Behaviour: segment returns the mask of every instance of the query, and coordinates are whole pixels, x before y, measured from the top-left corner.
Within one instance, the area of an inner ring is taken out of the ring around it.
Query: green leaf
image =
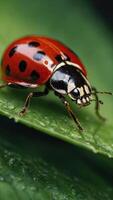
[[[79,54],[87,68],[89,77],[92,84],[96,86],[99,90],[113,90],[112,67],[113,63],[112,54],[113,56],[112,40],[109,30],[103,24],[91,6],[89,1],[85,2],[81,1],[77,2],[65,0],[51,1],[53,2],[46,1],[43,3],[40,1],[35,1],[31,2],[26,0],[21,1],[10,1],[10,3],[3,1],[1,3],[1,28],[0,49],[2,53],[8,44],[14,39],[24,35],[35,34],[41,34],[56,38],[70,46],[73,50]],[[101,112],[106,116],[107,120],[105,124],[101,122],[95,117],[93,105],[90,107],[82,109],[78,109],[74,103],[72,103],[73,110],[79,118],[85,130],[82,135],[79,134],[74,123],[69,117],[60,101],[51,93],[48,97],[37,99],[33,99],[29,111],[26,116],[19,118],[18,113],[21,109],[25,100],[25,98],[29,91],[28,90],[24,91],[6,88],[8,89],[1,89],[0,94],[0,113],[36,129],[44,132],[50,135],[74,144],[91,150],[96,153],[100,153],[108,155],[109,157],[113,157],[113,124],[112,126],[113,110],[112,97],[102,97],[102,99],[105,103],[102,107]]]
[[[3,200],[19,200],[17,199],[26,200],[86,200],[102,200],[104,199],[111,200],[113,195],[112,181],[111,178],[113,174],[112,171],[113,165],[112,160],[110,160],[101,156],[96,156],[67,144],[49,137],[41,133],[38,133],[34,130],[21,125],[13,123],[12,121],[6,120],[6,118],[1,118],[0,131],[0,199]],[[7,132],[6,127],[9,127]]]

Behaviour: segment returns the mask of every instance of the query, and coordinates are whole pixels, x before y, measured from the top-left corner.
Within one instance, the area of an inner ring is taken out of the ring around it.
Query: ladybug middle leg
[[[63,95],[62,95],[57,92],[55,92],[55,95],[59,97],[64,105],[65,105],[65,107],[69,114],[72,119],[73,119],[77,126],[80,131],[83,131],[83,129],[78,119],[73,112],[70,106],[70,105]]]
[[[2,88],[8,86],[8,83],[2,83],[4,84],[0,84],[0,88]]]
[[[30,101],[32,97],[39,97],[47,95],[49,93],[49,89],[46,87],[44,91],[40,92],[30,92],[27,97],[26,99],[23,107],[19,114],[21,116],[23,116],[26,112],[27,111],[30,104]]]

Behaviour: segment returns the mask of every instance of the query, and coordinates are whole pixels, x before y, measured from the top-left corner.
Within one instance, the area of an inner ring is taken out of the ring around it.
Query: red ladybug
[[[32,88],[36,88],[42,85],[45,85],[45,90],[42,92],[31,92],[27,97],[23,108],[20,113],[21,115],[25,114],[30,102],[31,97],[37,97],[47,95],[50,90],[53,90],[57,96],[61,99],[69,113],[77,125],[80,130],[83,130],[78,119],[74,114],[68,102],[65,97],[68,96],[80,106],[84,106],[89,105],[92,100],[92,95],[96,96],[95,97],[96,105],[96,112],[99,117],[103,119],[99,113],[99,103],[103,103],[97,99],[98,98],[96,89],[92,88],[90,84],[87,79],[87,75],[86,70],[84,66],[76,54],[66,46],[60,42],[56,40],[50,38],[37,36],[28,36],[30,37],[25,37],[15,41],[7,48],[3,56],[2,63],[1,68],[2,66],[2,78],[5,83],[0,87],[9,86],[19,86]]]

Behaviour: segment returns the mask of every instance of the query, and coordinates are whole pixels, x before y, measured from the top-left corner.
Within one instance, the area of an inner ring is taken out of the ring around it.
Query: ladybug
[[[38,97],[43,96],[48,94],[50,90],[53,90],[55,94],[59,97],[65,106],[70,115],[75,122],[79,130],[83,130],[83,129],[79,121],[73,112],[68,101],[66,100],[66,96],[69,96],[75,103],[81,107],[89,105],[94,99],[96,103],[95,107],[96,113],[101,119],[105,119],[99,114],[99,104],[103,102],[98,99],[97,90],[91,86],[87,78],[87,73],[85,68],[78,56],[70,49],[65,45],[58,41],[47,37],[35,36],[24,37],[19,39],[15,41],[8,47],[4,53],[2,60],[1,68],[2,74],[2,79],[4,82],[0,87],[8,86],[13,87],[17,87],[19,86],[25,88],[37,88],[40,86],[45,85],[45,88],[43,92],[30,92],[27,97],[24,105],[19,115],[24,115],[28,108],[30,101],[31,97]],[[104,93],[112,94],[108,92]],[[94,95],[95,99],[92,98]]]

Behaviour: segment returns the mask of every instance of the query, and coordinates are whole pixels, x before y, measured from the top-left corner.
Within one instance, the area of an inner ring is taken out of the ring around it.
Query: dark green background
[[[113,175],[113,163],[112,159],[100,155],[96,155],[80,148],[50,137],[32,129],[16,123],[4,117],[0,117],[0,200],[10,199],[35,200],[81,200],[99,200],[103,199],[111,200],[113,197],[113,185],[112,181]],[[113,61],[112,57],[113,53],[113,38],[112,27],[109,18],[112,19],[106,10],[107,6],[96,1],[76,0],[55,0],[51,1],[47,0],[41,1],[42,0],[33,1],[25,0],[15,1],[12,0],[8,1],[0,1],[0,50],[1,56],[3,51],[9,43],[15,39],[25,35],[35,34],[40,35],[44,35],[58,39],[70,46],[82,59],[88,70],[88,76],[92,84],[96,86],[100,90],[113,91],[113,75],[112,71]],[[100,124],[94,115],[93,105],[83,111],[77,112],[83,125],[87,130],[86,134],[87,140],[85,147],[94,149],[92,144],[96,139],[94,146],[96,146],[98,151],[113,157],[113,142],[112,144],[113,135],[112,121],[113,117],[113,98],[104,96],[102,99],[105,103],[101,112],[108,118],[106,125]],[[55,132],[55,126],[52,120],[52,116],[55,117],[55,111],[57,116],[57,123],[62,125],[69,121],[69,130],[71,130],[71,120],[67,118],[63,123],[62,120],[66,114],[63,109],[62,105],[57,104],[51,104],[53,96],[51,94],[47,100],[36,100],[31,106],[30,114],[25,119],[25,123],[29,125],[32,117],[32,113],[37,107],[37,101],[40,106],[39,111],[43,106],[41,120],[45,111],[49,124],[47,128],[49,132]],[[11,101],[16,106],[15,113],[19,110],[24,98],[24,91],[21,96],[19,91],[11,90],[11,95],[8,90],[1,92],[0,108],[2,113],[8,115],[9,112],[10,117],[14,114],[11,107]],[[85,139],[79,141],[79,146],[81,146]],[[74,138],[78,138],[73,130]],[[52,111],[47,107],[51,105]],[[68,135],[68,129],[64,131]],[[51,115],[49,119],[48,113]],[[107,7],[112,8],[111,5]],[[18,95],[18,101],[16,99]]]

